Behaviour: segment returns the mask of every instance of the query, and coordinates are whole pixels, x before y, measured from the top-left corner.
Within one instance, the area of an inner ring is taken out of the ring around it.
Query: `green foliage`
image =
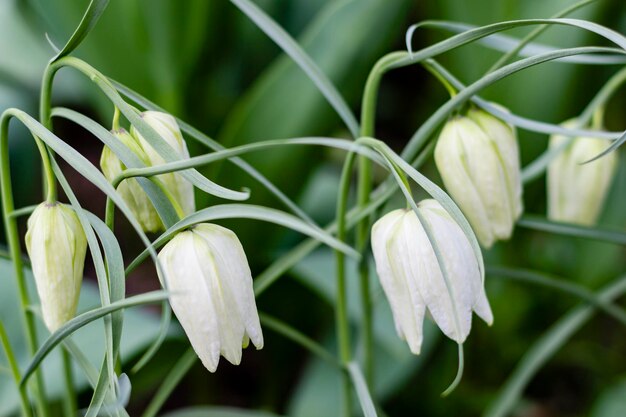
[[[0,353],[0,416],[36,408],[38,415],[58,415],[64,391],[59,376],[67,362],[59,355],[61,347],[69,353],[80,407],[92,414],[157,416],[163,407],[167,417],[256,417],[337,415],[340,402],[364,415],[505,416],[526,407],[542,410],[548,415],[610,417],[624,414],[624,311],[618,300],[624,291],[626,217],[626,173],[624,154],[598,226],[586,227],[547,221],[543,175],[555,152],[546,152],[547,134],[593,135],[617,140],[606,151],[617,151],[624,141],[626,101],[617,92],[626,79],[626,13],[619,1],[498,1],[428,0],[417,5],[409,0],[254,0],[208,1],[140,0],[134,1],[0,0],[0,112],[9,107],[0,124],[4,182],[11,164],[11,189],[3,182],[6,243],[18,255],[23,217],[40,200],[40,156],[53,155],[51,168],[87,232],[91,253],[78,316],[50,337],[37,318],[34,341],[26,318],[38,315],[32,276],[25,268],[26,301],[7,252],[0,260],[0,316],[17,363]],[[465,345],[466,373],[457,390],[445,400],[438,396],[455,375],[456,348],[427,320],[422,355],[415,357],[397,336],[389,307],[365,249],[351,231],[360,221],[367,229],[374,217],[428,194],[442,201],[474,245],[476,256],[485,265],[487,290],[496,319],[492,329],[477,324]],[[184,341],[170,339],[170,309],[164,301],[161,322],[142,305],[162,302],[168,293],[159,289],[155,250],[180,231],[207,220],[220,222],[235,230],[247,252],[266,340],[264,352],[245,351],[240,369],[221,364],[216,375],[206,373]],[[465,217],[445,192],[431,162],[432,142],[443,121],[473,104],[518,127],[523,170],[525,211],[511,240],[482,252]],[[121,197],[95,166],[103,143],[112,148],[154,203],[168,230],[160,236],[145,235]],[[373,168],[376,189],[364,204],[353,204],[353,194],[336,195],[345,151],[357,151],[387,169]],[[109,133],[113,104],[122,112],[124,126],[134,125],[168,163],[159,168],[147,167]],[[179,220],[172,204],[152,175],[178,170],[196,186],[199,211]],[[146,108],[175,114],[195,158],[181,161],[160,135],[138,116]],[[369,380],[364,328],[367,303],[372,303],[374,378]],[[350,361],[335,360],[336,330],[344,325],[352,337]],[[346,301],[340,299],[335,264],[346,266]],[[588,376],[577,386],[551,387],[571,374]],[[342,197],[350,209],[339,223],[334,208]],[[562,121],[580,114],[581,124],[572,130],[561,127]],[[358,272],[369,268],[369,290],[363,294]],[[587,127],[599,108],[604,110],[604,126]],[[337,306],[347,307],[347,324],[331,315]],[[361,124],[377,138],[358,139]],[[405,32],[414,22],[421,22],[407,35],[411,51],[406,51]],[[351,383],[350,398],[342,396],[342,383]],[[437,80],[456,93],[448,100]],[[425,66],[438,77],[432,78],[417,67]],[[156,268],[142,263],[151,254]],[[14,367],[21,385],[11,382]],[[330,247],[352,256],[332,255]],[[116,206],[125,216],[114,221]],[[240,204],[226,204],[225,200],[248,200]],[[490,102],[506,105],[510,114]],[[89,323],[102,317],[104,326]],[[41,120],[35,118],[38,100]]]

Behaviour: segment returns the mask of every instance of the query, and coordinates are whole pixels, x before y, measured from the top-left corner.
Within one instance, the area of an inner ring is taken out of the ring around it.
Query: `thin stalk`
[[[64,348],[61,349],[64,380],[66,389],[63,404],[64,415],[69,416],[73,416],[77,415],[77,410],[76,393],[74,387],[74,380],[72,372],[71,358],[68,350]]]
[[[56,66],[48,64],[45,69],[43,75],[40,95],[39,112],[40,123],[47,129],[52,131],[51,112],[51,99],[53,82],[54,76],[58,68]],[[41,157],[46,180],[46,200],[51,203],[57,200],[57,186],[55,177],[51,165],[50,160],[51,156],[46,146],[39,138],[35,136],[35,141],[39,150]]]
[[[439,71],[438,71],[436,67],[432,65],[433,60],[429,59],[422,62],[423,67],[427,69],[446,89],[452,98],[457,95],[458,91]]]
[[[363,351],[364,374],[367,385],[371,388],[374,376],[374,370],[372,310],[369,277],[369,266],[367,258],[364,255],[358,269],[361,305],[362,309],[361,340]],[[405,52],[395,52],[386,55],[379,59],[370,72],[365,86],[362,100],[360,137],[370,137],[375,135],[375,127],[376,107],[379,87],[383,75],[389,68],[391,63],[395,63],[401,56],[405,56]],[[366,156],[358,156],[357,207],[363,208],[368,205],[372,188],[372,163]],[[371,220],[369,216],[362,219],[356,226],[356,240],[355,244],[356,250],[362,253],[365,251],[368,240]]]
[[[335,250],[337,287],[336,317],[337,345],[340,361],[343,366],[347,366],[351,359],[350,337],[349,320],[347,310],[345,256],[342,251]],[[350,152],[346,157],[343,167],[339,187],[336,211],[337,227],[337,239],[341,242],[345,242],[346,234],[346,218],[347,204],[350,186],[350,181],[352,169],[354,165],[354,153]],[[342,374],[342,391],[341,416],[348,417],[351,415],[351,403],[352,405],[351,385],[349,375],[344,371]]]
[[[25,387],[21,386],[20,383],[21,377],[19,368],[7,334],[6,333],[4,326],[0,320],[0,341],[2,344],[9,367],[14,380],[19,392],[21,409],[23,417],[31,417],[32,415],[30,405]]]
[[[36,331],[35,318],[30,309],[30,300],[25,279],[21,255],[20,238],[16,218],[10,215],[14,210],[14,205],[11,180],[8,141],[9,120],[13,117],[9,109],[0,116],[0,179],[3,215],[5,224],[7,241],[16,279],[21,315],[23,326],[26,330],[26,339],[28,351],[32,356],[37,352],[38,342]],[[48,416],[47,404],[45,400],[45,392],[42,372],[39,369],[36,373],[35,383],[31,386],[37,406],[38,415],[44,417]]]

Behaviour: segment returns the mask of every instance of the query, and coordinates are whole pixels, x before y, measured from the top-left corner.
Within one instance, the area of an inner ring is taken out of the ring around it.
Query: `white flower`
[[[194,349],[204,365],[209,371],[214,372],[218,365],[220,354],[235,365],[241,363],[242,347],[246,347],[251,340],[258,350],[263,347],[263,339],[252,286],[252,277],[244,251],[237,237],[232,231],[217,225],[204,223],[195,225],[190,229],[179,233],[162,249],[158,256],[164,270],[167,289],[171,292],[170,301],[173,310],[186,333]]]
[[[117,190],[120,194],[138,221],[144,231],[149,232],[158,232],[164,230],[164,226],[155,208],[145,192],[136,179],[131,178],[123,181],[119,184]],[[109,147],[105,146],[101,155],[100,164],[102,170],[106,178],[110,181],[112,181],[127,168],[112,151]],[[138,157],[147,165],[151,164],[147,157],[135,139],[125,129],[119,129],[112,133],[121,141]]]
[[[617,153],[613,152],[587,164],[581,164],[605,150],[610,144],[609,139],[578,137],[553,159],[548,168],[547,179],[548,203],[548,217],[553,220],[574,223],[584,225],[594,225],[601,211],[614,175],[617,168]],[[570,138],[560,135],[555,135],[550,138],[549,148],[552,149],[563,145]],[[564,123],[564,127],[573,126],[574,121]]]
[[[515,222],[523,211],[519,154],[515,128],[481,110],[473,109],[468,112],[467,116],[457,117],[449,121],[442,130],[435,149],[435,162],[448,191],[469,221],[481,244],[488,248],[497,240],[504,240],[510,238]]]
[[[60,203],[50,203],[44,202],[37,207],[28,219],[27,230],[25,240],[27,251],[29,255],[40,301],[43,318],[48,329],[53,332],[66,322],[74,317],[76,312],[82,280],[84,263],[87,246],[86,237],[76,213],[69,207]]]
[[[414,211],[401,209],[390,212],[376,222],[372,230],[372,247],[379,278],[392,310],[396,329],[400,337],[406,341],[414,354],[420,354],[423,335],[422,329],[424,316],[427,308],[436,323],[447,336],[459,343],[463,343],[471,330],[472,310],[490,325],[494,319],[485,293],[477,259],[469,241],[460,227],[436,200],[428,199],[417,205],[420,215],[430,228],[433,238],[443,257],[443,263],[449,279],[450,286],[449,291],[432,245],[423,226]],[[458,317],[458,329],[455,319],[455,309]]]
[[[154,111],[146,111],[141,114],[142,119],[157,132],[177,153],[181,159],[189,159],[189,154],[186,143],[183,137],[175,118],[166,113]],[[190,182],[177,173],[169,173],[157,176],[164,184],[169,191],[180,205],[185,215],[189,215],[195,211],[195,204],[193,186]],[[147,141],[142,136],[133,125],[131,129],[132,136],[136,138],[147,158],[150,166],[157,166],[166,162]]]

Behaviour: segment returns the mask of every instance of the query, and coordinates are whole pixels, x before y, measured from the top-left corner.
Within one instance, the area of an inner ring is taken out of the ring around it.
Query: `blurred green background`
[[[350,137],[344,126],[310,80],[287,56],[235,7],[225,0],[112,0],[100,21],[75,54],[108,76],[128,86],[228,146],[269,139],[308,136]],[[438,395],[453,377],[456,366],[456,346],[427,326],[430,343],[420,357],[413,357],[392,330],[389,310],[376,286],[377,396],[388,415],[473,416],[482,414],[527,349],[554,322],[579,301],[572,296],[489,276],[487,288],[496,319],[492,329],[477,321],[466,345],[467,370],[461,387],[446,400]],[[357,114],[365,79],[374,62],[385,53],[404,48],[404,34],[410,24],[426,19],[447,19],[479,25],[510,19],[548,17],[571,4],[572,0],[260,0],[255,2],[292,34],[332,80]],[[200,404],[215,404],[261,409],[291,416],[314,417],[336,414],[339,384],[336,372],[268,329],[264,351],[245,351],[243,364],[237,368],[223,362],[215,375],[195,365],[164,409]],[[619,403],[626,394],[626,339],[623,328],[601,314],[572,339],[530,383],[515,416],[621,416],[626,413]],[[0,110],[16,106],[36,115],[40,78],[46,62],[54,53],[45,36],[59,46],[71,35],[87,5],[87,0],[0,0]],[[597,289],[626,271],[624,247],[518,229],[511,241],[499,244],[486,254],[488,265],[517,266],[546,272]],[[483,96],[527,117],[557,123],[577,115],[618,66],[585,66],[551,63],[522,72],[486,90]],[[305,260],[257,300],[259,309],[282,319],[333,349],[333,258],[322,249]],[[247,159],[323,225],[333,219],[342,154],[313,148],[292,148],[248,155]],[[411,67],[390,72],[381,84],[376,135],[399,151],[420,124],[446,100],[446,92],[423,68]],[[259,273],[302,237],[278,228],[245,220],[225,223],[241,237],[254,273]],[[41,195],[39,161],[33,141],[15,123],[10,144],[17,206],[38,203]],[[89,82],[70,70],[61,70],[55,84],[53,103],[81,110],[110,128],[112,107]],[[176,331],[147,369],[132,377],[133,393],[129,414],[138,414],[188,342]],[[499,55],[475,44],[441,56],[440,61],[466,84],[480,77]],[[248,176],[230,164],[204,169],[210,178],[230,187],[250,187],[253,203],[283,208]],[[605,227],[626,232],[626,172],[623,157],[601,223]],[[623,0],[599,1],[574,14],[626,34],[626,6]],[[55,132],[97,164],[102,144],[74,125],[56,122]],[[539,41],[556,46],[605,45],[598,37],[572,28],[551,28]],[[86,181],[72,174],[70,180],[85,207],[99,215],[104,214],[104,198]],[[543,177],[525,186],[525,212],[543,215],[546,209]],[[623,91],[609,103],[606,120],[608,130],[626,130],[626,95]],[[547,136],[519,131],[523,165],[531,161],[546,148]],[[129,294],[158,287],[152,268],[145,266],[129,278]],[[116,228],[127,260],[140,250],[140,244],[122,219]],[[414,37],[413,47],[421,48],[449,35],[422,28]],[[423,172],[439,181],[431,161]],[[217,202],[198,194],[200,206]],[[190,142],[192,155],[207,151]],[[356,298],[352,304],[355,324],[359,316]],[[530,29],[510,31],[521,37]],[[153,322],[158,320],[158,311],[150,310]]]

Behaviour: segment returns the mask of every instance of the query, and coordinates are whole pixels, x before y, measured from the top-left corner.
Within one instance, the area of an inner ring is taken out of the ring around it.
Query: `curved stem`
[[[53,80],[58,67],[48,64],[44,71],[40,95],[39,110],[39,116],[41,124],[48,130],[52,131],[51,112],[51,100]],[[46,180],[46,200],[51,203],[57,200],[57,188],[56,179],[50,163],[51,156],[46,146],[39,138],[35,136],[35,140],[41,156]]]
[[[434,65],[432,65],[433,61],[429,59],[422,62],[422,64],[431,74],[435,76],[438,81],[444,86],[452,98],[457,95],[458,91],[443,75],[442,75]]]
[[[336,317],[337,342],[340,361],[343,366],[347,366],[351,359],[351,355],[349,321],[347,310],[345,255],[340,251],[335,251],[337,287]],[[341,242],[345,242],[346,234],[346,222],[347,202],[349,193],[351,174],[354,165],[355,153],[349,152],[346,157],[342,170],[338,193],[337,205],[336,209],[337,229],[336,237]],[[341,416],[348,417],[351,415],[351,387],[349,375],[344,371],[342,374],[342,391],[343,399],[342,401]]]
[[[382,77],[399,58],[407,56],[405,51],[388,54],[379,59],[370,72],[363,93],[361,113],[361,126],[360,137],[366,137],[375,136],[375,121],[378,92]],[[358,268],[360,288],[360,296],[363,314],[361,332],[364,360],[364,373],[367,384],[371,387],[374,369],[372,311],[370,291],[368,258],[364,256]],[[372,165],[370,159],[360,155],[358,165],[357,206],[364,207],[369,203],[370,194],[372,190]],[[357,251],[364,252],[368,241],[369,231],[371,220],[368,216],[357,223],[355,244]],[[353,163],[347,159],[345,165]],[[346,174],[349,179],[349,170]]]
[[[34,317],[30,309],[30,300],[26,284],[21,255],[20,240],[16,218],[10,215],[14,210],[14,205],[11,180],[8,141],[8,131],[10,119],[14,116],[9,108],[0,117],[0,179],[3,215],[5,224],[7,241],[12,262],[14,267],[14,271],[21,308],[23,326],[26,330],[26,339],[28,351],[32,355],[36,354],[38,343]],[[42,371],[37,371],[35,383],[32,388],[37,403],[38,415],[44,417],[48,415],[47,405],[45,399],[45,392]]]

